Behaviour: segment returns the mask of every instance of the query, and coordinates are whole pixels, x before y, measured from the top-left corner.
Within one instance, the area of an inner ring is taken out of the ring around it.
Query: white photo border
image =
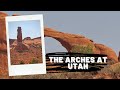
[[[7,46],[7,50],[8,60],[8,64],[9,76],[23,75],[27,75],[42,74],[46,74],[46,65],[45,52],[45,48],[44,33],[44,29],[43,18],[43,14],[37,14],[35,15],[29,15],[13,16],[8,16],[5,18],[6,24],[6,30]],[[40,27],[41,35],[42,51],[42,59],[43,63],[36,64],[32,64],[16,65],[11,65],[10,54],[10,47],[9,43],[10,45],[9,38],[9,33],[8,22],[21,21],[27,21],[29,20],[40,20]]]

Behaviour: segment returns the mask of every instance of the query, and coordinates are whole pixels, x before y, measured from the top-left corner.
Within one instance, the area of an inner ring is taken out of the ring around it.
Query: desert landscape
[[[16,41],[18,40],[12,40],[10,39],[11,44],[10,45],[11,50],[10,48],[11,63],[12,65],[25,64],[29,64],[42,63],[42,51],[40,37],[39,38],[31,39],[30,37],[29,41],[26,37],[23,41],[23,45],[27,46],[26,47],[26,48],[20,51],[16,51],[18,50],[18,46],[16,50],[16,44],[17,46]]]
[[[1,79],[5,78],[14,79],[120,79],[120,53],[119,56],[117,56],[113,49],[105,45],[96,43],[92,40],[86,37],[79,34],[79,35],[72,34],[61,32],[58,31],[51,28],[44,28],[44,31],[45,37],[50,37],[55,39],[60,42],[62,46],[66,48],[68,52],[79,52],[83,51],[85,53],[89,53],[87,52],[94,54],[103,54],[107,55],[108,59],[107,66],[100,70],[101,71],[83,72],[62,72],[56,72],[55,70],[51,70],[51,72],[49,69],[58,67],[60,66],[54,66],[50,65],[49,61],[48,60],[46,64],[47,66],[47,74],[43,75],[35,75],[19,76],[9,77],[8,74],[7,57],[7,51],[6,44],[7,46],[6,39],[6,35],[5,22],[5,18],[7,15],[6,13],[2,12],[0,12],[0,32],[1,30],[0,37],[0,59],[1,57],[0,64],[0,77]],[[32,47],[28,50],[31,50],[30,55],[32,55],[32,49],[34,49],[40,45],[36,44],[35,45],[34,39],[35,41],[39,40],[37,38],[33,39],[32,39],[29,37],[26,38],[22,40],[23,44],[29,47]],[[16,40],[10,39],[10,42],[11,48],[14,48],[16,44]],[[19,54],[17,53],[15,52],[11,52],[14,53],[13,57],[13,59],[15,54]],[[85,51],[82,50],[83,46],[85,49]],[[28,54],[28,52],[24,52],[26,53],[22,53],[23,54]],[[30,62],[29,60],[24,62],[26,62],[26,63]],[[22,55],[20,56],[22,56],[21,58],[24,56]],[[16,62],[19,63],[21,62]],[[34,41],[34,45],[33,43]],[[37,53],[39,53],[38,51]],[[88,47],[89,46],[91,47]],[[25,57],[24,58],[25,60]]]
[[[31,37],[27,37],[23,39],[22,38],[22,28],[20,27],[18,27],[17,32],[17,39],[9,39],[10,45],[10,56],[11,64],[14,65],[25,64],[29,64],[42,63],[42,52],[41,41],[41,37],[39,37],[31,39]]]

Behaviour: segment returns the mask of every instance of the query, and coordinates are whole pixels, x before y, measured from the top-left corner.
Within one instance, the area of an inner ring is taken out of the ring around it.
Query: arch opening
[[[55,39],[51,37],[45,37],[45,51],[46,55],[47,53],[60,52],[68,52],[66,48],[63,46],[62,46],[60,42]]]

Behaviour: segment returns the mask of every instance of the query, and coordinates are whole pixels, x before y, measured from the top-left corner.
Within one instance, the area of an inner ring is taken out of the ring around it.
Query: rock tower
[[[20,51],[24,51],[28,50],[28,48],[22,41],[22,29],[23,28],[19,27],[17,29],[17,47],[16,45],[15,50]]]

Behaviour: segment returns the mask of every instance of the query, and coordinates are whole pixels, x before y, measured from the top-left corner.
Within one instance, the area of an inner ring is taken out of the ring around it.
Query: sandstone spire
[[[23,51],[28,50],[28,48],[22,41],[22,28],[20,27],[18,27],[17,32],[17,47],[16,45],[15,50],[19,51]]]
[[[22,42],[22,31],[21,27],[18,27],[17,32],[17,42]]]

